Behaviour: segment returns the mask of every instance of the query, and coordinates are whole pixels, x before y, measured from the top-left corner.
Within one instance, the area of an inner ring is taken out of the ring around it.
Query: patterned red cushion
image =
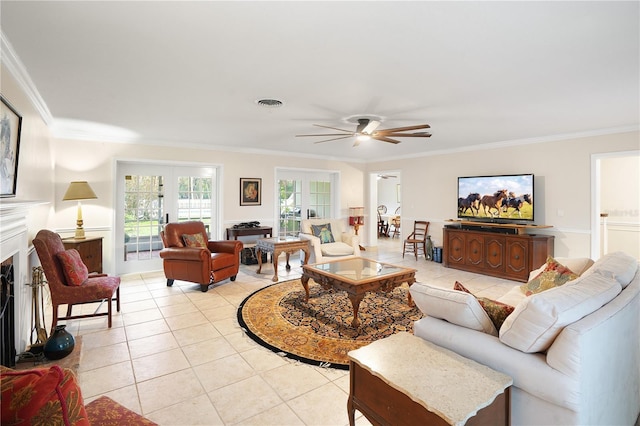
[[[207,243],[203,237],[199,232],[198,234],[183,234],[182,237],[186,246],[188,247],[201,248],[207,248]]]
[[[66,285],[80,286],[88,279],[88,269],[81,259],[79,252],[75,249],[69,249],[56,255],[61,264],[66,280]]]
[[[91,423],[95,425],[108,426],[134,425],[138,426],[149,425],[155,425],[157,424],[132,411],[106,396],[102,396],[86,405],[86,410]]]
[[[81,392],[75,376],[71,370],[63,369],[58,366],[47,368],[18,371],[9,369],[4,367],[0,368],[1,394],[1,416],[0,423],[4,425],[15,424],[48,424],[81,426],[90,424],[87,417]]]

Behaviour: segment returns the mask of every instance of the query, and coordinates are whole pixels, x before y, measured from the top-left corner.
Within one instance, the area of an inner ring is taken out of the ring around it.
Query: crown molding
[[[39,93],[35,85],[31,79],[24,65],[19,58],[4,32],[0,31],[0,59],[2,63],[15,79],[20,87],[26,95],[47,126],[52,125],[53,118],[44,100]]]

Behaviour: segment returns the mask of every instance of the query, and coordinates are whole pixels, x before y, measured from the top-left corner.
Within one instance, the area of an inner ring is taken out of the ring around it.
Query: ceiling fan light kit
[[[378,130],[377,129],[381,122],[367,118],[359,118],[355,133],[354,131],[322,125],[314,124],[314,126],[338,131],[342,133],[307,134],[297,135],[295,137],[330,137],[330,138],[314,142],[316,144],[354,137],[356,138],[353,146],[358,146],[361,141],[372,139],[389,143],[398,144],[401,142],[394,138],[413,137],[431,137],[431,133],[424,131],[410,133],[406,133],[412,131],[431,128],[429,124],[425,124]]]

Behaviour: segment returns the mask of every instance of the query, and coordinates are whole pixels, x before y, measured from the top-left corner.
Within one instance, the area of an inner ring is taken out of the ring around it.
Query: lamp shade
[[[97,199],[97,196],[89,185],[87,181],[74,181],[70,183],[68,188],[63,198],[63,201],[74,200]]]

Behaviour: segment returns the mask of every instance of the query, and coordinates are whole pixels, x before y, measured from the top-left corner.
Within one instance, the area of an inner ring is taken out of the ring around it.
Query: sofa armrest
[[[190,261],[195,261],[206,262],[210,259],[211,253],[208,249],[202,248],[191,248],[185,247],[183,248],[165,248],[160,251],[160,257],[165,260]]]

